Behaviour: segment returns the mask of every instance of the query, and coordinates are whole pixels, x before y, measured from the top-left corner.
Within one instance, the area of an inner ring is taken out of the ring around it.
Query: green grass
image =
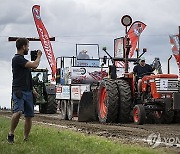
[[[29,139],[27,142],[23,142],[23,121],[20,121],[15,133],[15,143],[12,145],[7,143],[6,137],[9,129],[10,123],[10,119],[2,117],[0,117],[0,153],[5,154],[12,154],[10,153],[19,154],[30,154],[28,153],[37,154],[74,154],[126,154],[130,153],[131,154],[147,154],[154,153],[159,154],[165,152],[145,147],[140,147],[136,145],[125,145],[118,142],[110,141],[104,138],[93,136],[89,136],[79,133],[68,130],[63,130],[59,128],[56,128],[52,126],[41,125],[39,124],[33,125]]]

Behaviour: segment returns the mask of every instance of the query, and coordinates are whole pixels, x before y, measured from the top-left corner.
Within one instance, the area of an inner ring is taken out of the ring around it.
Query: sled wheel
[[[67,116],[68,120],[72,120],[73,116],[73,101],[71,100],[70,99],[67,103]]]
[[[61,113],[59,114],[61,114],[61,118],[64,120],[67,120],[68,119],[67,114],[67,100],[61,100],[60,102],[59,109]]]
[[[135,105],[133,111],[133,115],[134,123],[138,125],[140,125],[144,124],[145,120],[145,115],[146,117],[144,106],[141,104],[137,104],[139,105]]]
[[[97,104],[97,99],[93,97],[94,91],[93,89],[92,91],[86,92],[84,92],[79,103],[78,104],[78,121],[82,122],[86,122],[93,121],[97,120],[96,107],[95,105]],[[96,104],[93,103],[96,102]]]

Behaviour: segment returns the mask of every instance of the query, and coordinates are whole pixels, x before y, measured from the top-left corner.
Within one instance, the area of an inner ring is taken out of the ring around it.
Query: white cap
[[[88,51],[84,49],[84,50],[81,51],[85,53]]]

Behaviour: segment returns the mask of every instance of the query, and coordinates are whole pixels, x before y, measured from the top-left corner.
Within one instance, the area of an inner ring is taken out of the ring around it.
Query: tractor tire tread
[[[127,81],[120,79],[121,80],[117,80],[116,82],[118,86],[119,96],[119,114],[118,121],[121,123],[126,123],[130,122],[132,118],[130,116],[132,101],[131,90],[129,85]]]

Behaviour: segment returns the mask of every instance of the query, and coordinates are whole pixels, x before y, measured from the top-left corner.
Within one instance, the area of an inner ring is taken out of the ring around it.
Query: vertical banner
[[[36,26],[39,36],[40,39],[44,50],[48,61],[51,69],[52,71],[52,77],[53,81],[55,79],[56,69],[56,64],[54,55],[51,44],[49,37],[49,35],[41,19],[40,14],[40,6],[38,5],[34,5],[32,9],[32,11],[34,19]]]
[[[118,38],[114,39],[114,57],[121,57],[122,59],[123,55],[124,49],[123,43],[124,41],[124,37],[120,37],[122,38]]]
[[[170,43],[172,47],[172,51],[175,58],[178,66],[180,70],[180,59],[179,44],[179,39],[178,35],[169,35],[170,39]]]
[[[129,55],[130,59],[134,54],[134,52],[136,48],[137,44],[139,40],[139,38],[141,34],[145,28],[146,26],[143,22],[137,21],[135,21],[131,26],[128,31],[126,37],[130,38],[130,43],[132,47],[131,47]],[[126,44],[126,40],[125,42],[124,46]]]
[[[118,38],[114,39],[114,57],[117,58],[123,58],[124,56],[124,37],[120,37],[122,38]],[[122,61],[115,61],[116,68],[117,67],[125,67],[124,62]]]

